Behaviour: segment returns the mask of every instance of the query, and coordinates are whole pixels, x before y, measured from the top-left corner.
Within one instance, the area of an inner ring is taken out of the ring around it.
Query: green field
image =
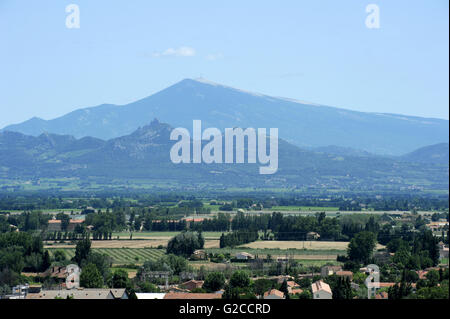
[[[160,249],[140,248],[94,248],[93,251],[110,256],[113,260],[113,264],[119,265],[132,264],[142,264],[146,261],[151,260],[157,260],[165,254],[165,250]],[[51,256],[56,250],[60,250],[65,253],[67,258],[70,259],[75,255],[75,248],[47,248]],[[138,258],[136,261],[136,257]]]

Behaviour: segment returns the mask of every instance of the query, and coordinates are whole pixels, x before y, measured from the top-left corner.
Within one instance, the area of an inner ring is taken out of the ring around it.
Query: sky
[[[244,90],[367,112],[394,113],[448,119],[449,91],[449,4],[447,0],[402,1],[380,0],[322,0],[310,1],[288,0],[229,0],[225,1],[199,0],[135,0],[131,1],[97,0],[44,0],[38,1],[0,0],[0,128],[35,117],[51,119],[77,109],[107,103],[123,105],[155,93],[185,78],[202,78]],[[68,28],[66,6],[76,4],[80,12],[79,28]],[[368,28],[366,6],[376,4],[379,9],[379,28]]]

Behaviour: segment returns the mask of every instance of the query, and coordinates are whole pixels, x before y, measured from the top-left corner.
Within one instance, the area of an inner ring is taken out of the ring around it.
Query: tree
[[[87,238],[78,242],[76,246],[75,256],[73,257],[73,261],[76,262],[80,267],[81,265],[83,260],[87,259],[88,256],[90,252],[91,245],[91,241]]]
[[[304,290],[303,291],[303,292],[298,295],[299,299],[312,299],[312,292],[310,290],[306,289]]]
[[[238,271],[234,272],[230,279],[230,285],[234,288],[247,288],[250,284],[250,279],[246,272],[242,271]]]
[[[122,269],[119,269],[114,272],[112,280],[112,288],[127,288],[129,283],[128,273],[126,271]]]
[[[156,293],[160,292],[160,289],[155,285],[149,282],[143,282],[139,284],[140,290],[141,292],[146,293]]]
[[[198,240],[202,238],[202,236],[197,235],[193,232],[184,232],[179,234],[171,239],[168,243],[167,248],[167,253],[170,254],[180,255],[186,257],[191,256],[194,251],[198,249],[203,249],[204,240]]]
[[[289,299],[289,294],[288,287],[286,279],[284,279],[283,283],[282,283],[280,288],[279,290],[285,294],[283,295],[287,298],[285,299]]]
[[[204,282],[203,287],[206,291],[211,292],[215,292],[220,290],[224,287],[225,283],[225,277],[222,272],[213,272],[208,274]]]
[[[58,262],[62,262],[66,260],[66,253],[65,255],[64,251],[60,250],[56,250],[53,255],[54,260]]]
[[[103,278],[101,274],[97,268],[95,264],[90,263],[85,266],[82,270],[80,277],[80,286],[86,288],[101,288],[103,285]]]
[[[376,245],[376,241],[375,234],[367,231],[363,231],[355,235],[350,242],[347,249],[349,258],[351,260],[364,263],[368,263],[373,253],[373,251]]]
[[[253,289],[255,294],[259,296],[265,295],[263,294],[274,286],[274,282],[272,280],[266,279],[259,279],[254,281]]]
[[[42,263],[41,270],[44,271],[48,269],[50,267],[51,263],[50,257],[48,252],[47,249],[44,253]]]
[[[88,255],[87,258],[82,261],[81,268],[88,264],[93,264],[95,265],[105,281],[107,281],[106,280],[110,274],[110,270],[113,261],[111,257],[106,255],[91,251]]]
[[[61,220],[61,229],[64,231],[66,231],[68,226],[70,222],[70,218],[67,214],[63,213],[59,213],[56,215],[56,219],[59,220]]]
[[[353,298],[353,294],[350,283],[349,278],[347,278],[339,277],[336,284],[332,287],[333,299],[340,299],[338,300],[347,299],[351,299]]]
[[[433,287],[437,285],[440,279],[440,277],[439,272],[433,269],[434,270],[430,270],[426,275],[427,281],[428,281],[428,285],[429,287]]]

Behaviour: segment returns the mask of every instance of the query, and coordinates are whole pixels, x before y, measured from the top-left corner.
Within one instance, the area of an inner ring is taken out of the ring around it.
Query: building
[[[192,280],[191,280],[182,284],[183,287],[188,290],[191,291],[195,289],[202,288],[204,283],[204,281]]]
[[[240,252],[235,255],[235,257],[236,259],[241,260],[248,260],[256,258],[252,254],[245,252]]]
[[[54,219],[50,219],[48,222],[47,232],[48,231],[63,231],[62,229],[62,225],[61,220]],[[73,232],[78,224],[79,225],[80,225],[85,221],[81,219],[70,219],[69,223],[66,230],[64,231]]]
[[[301,287],[294,281],[291,280],[287,281],[287,285],[288,293],[291,294],[295,295],[296,294],[300,294],[304,291],[303,290],[299,288]]]
[[[337,271],[335,274],[340,277],[347,278],[351,281],[353,280],[353,273],[350,271]]]
[[[313,299],[332,299],[332,292],[330,286],[321,280],[314,282],[311,286],[313,295]]]
[[[65,284],[66,282],[67,277],[69,274],[67,270],[67,267],[61,266],[52,266],[45,271],[41,273],[40,273],[36,276],[43,278],[50,277],[60,284]]]
[[[375,295],[375,299],[388,299],[388,293],[383,291],[384,292],[381,292]]]
[[[266,299],[285,299],[284,293],[276,289],[272,289],[266,292],[265,291],[263,298]]]
[[[148,300],[160,299],[164,299],[166,293],[135,293],[137,299]]]
[[[43,290],[38,293],[31,293],[27,295],[26,299],[128,299],[128,295],[125,289],[86,289],[81,288],[73,290]]]
[[[198,299],[200,300],[205,299],[222,299],[222,293],[188,293],[168,292],[170,293],[166,293],[163,299],[179,299],[177,300]]]
[[[306,238],[308,240],[318,240],[320,237],[320,235],[316,232],[308,232]]]
[[[428,224],[427,225],[427,226],[430,230],[435,231],[448,230],[449,224],[449,222],[447,221],[435,221],[437,222],[432,222]]]
[[[447,258],[448,258],[449,254],[449,247],[446,247],[444,243],[442,242],[440,242],[439,245],[439,249],[440,259]]]
[[[338,271],[342,271],[342,267],[340,266],[323,266],[321,269],[321,275],[322,277],[326,277],[337,273]]]
[[[203,250],[195,250],[191,256],[191,259],[200,260],[205,260],[207,259],[207,255],[205,251]]]

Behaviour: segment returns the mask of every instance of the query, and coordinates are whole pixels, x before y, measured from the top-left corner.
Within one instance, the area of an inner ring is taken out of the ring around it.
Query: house
[[[289,280],[288,282],[287,280],[288,292],[289,294],[293,294],[293,295],[297,294],[301,294],[303,291],[300,287],[295,281],[291,280]]]
[[[303,290],[299,288],[301,287],[294,281],[291,280],[287,281],[287,285],[288,293],[291,294],[299,294],[303,292]]]
[[[437,222],[432,222],[428,224],[427,225],[428,228],[433,231],[437,231],[444,230],[448,229],[449,223],[448,221],[435,221]]]
[[[188,293],[168,292],[170,293],[166,293],[163,299],[176,299],[180,300],[191,299],[201,299],[199,300],[206,299],[221,299],[222,297],[222,293]]]
[[[128,299],[128,295],[125,289],[86,289],[80,288],[73,290],[42,290],[38,293],[28,294],[26,299]]]
[[[314,282],[311,286],[313,294],[313,299],[332,299],[332,292],[330,286],[321,280]]]
[[[440,242],[439,245],[439,249],[440,259],[447,258],[448,258],[449,254],[449,247],[446,247],[444,243],[442,242]]]
[[[266,299],[285,299],[284,293],[276,289],[272,289],[266,292],[265,291],[263,298]]]
[[[303,290],[299,288],[294,288],[292,289],[288,289],[289,294],[295,295],[298,294],[302,294],[303,292]]]
[[[381,292],[375,295],[375,299],[388,299],[388,293],[383,291],[384,292]]]
[[[377,291],[380,289],[385,288],[389,288],[395,286],[396,283],[392,282],[380,282],[378,283],[369,283],[368,290],[369,293],[371,298],[376,297]]]
[[[50,231],[62,231],[62,224],[61,220],[54,219],[50,219],[49,221],[48,219],[48,225],[47,230]],[[73,232],[78,224],[79,225],[80,225],[85,221],[81,219],[70,219],[66,231],[71,232]]]
[[[323,266],[321,269],[321,275],[322,277],[326,277],[334,274],[339,271],[342,271],[342,267],[340,266]]]
[[[418,274],[419,279],[425,280],[426,278],[426,274],[427,276],[428,271],[424,270],[419,270],[415,272]]]
[[[138,300],[140,299],[145,300],[162,299],[165,297],[166,293],[135,293],[136,296]]]
[[[336,275],[340,277],[347,278],[351,281],[353,280],[353,273],[350,271],[338,271],[337,270]]]
[[[43,278],[48,277],[50,277],[54,279],[59,283],[65,283],[68,275],[69,274],[66,267],[62,266],[52,266],[42,273],[39,273],[38,276]]]
[[[207,259],[207,255],[205,251],[203,250],[195,250],[191,256],[191,259],[199,260],[203,260]]]
[[[188,290],[191,291],[198,288],[202,288],[204,281],[191,280],[182,284],[183,287]]]
[[[245,252],[240,252],[235,255],[235,257],[236,259],[241,260],[247,260],[256,258],[252,254]]]
[[[316,232],[308,232],[306,238],[308,240],[318,240],[320,237],[320,235]]]

